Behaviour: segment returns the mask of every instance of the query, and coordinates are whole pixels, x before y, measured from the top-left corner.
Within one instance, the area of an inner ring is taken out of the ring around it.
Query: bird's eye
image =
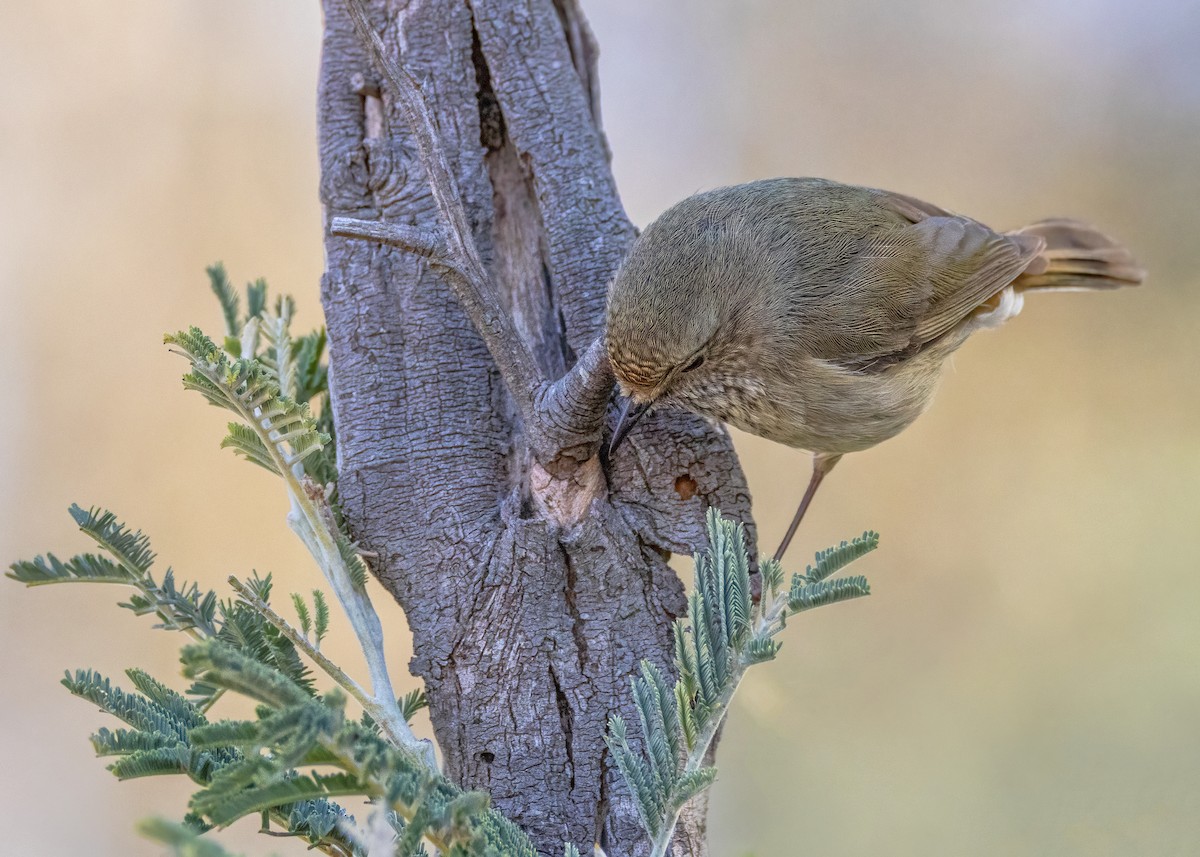
[[[704,355],[697,355],[687,366],[682,369],[682,372],[691,372],[703,364],[704,360]]]

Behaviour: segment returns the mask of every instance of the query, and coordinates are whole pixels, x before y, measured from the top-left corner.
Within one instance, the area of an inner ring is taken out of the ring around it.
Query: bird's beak
[[[609,449],[610,456],[615,451],[636,423],[648,409],[652,405],[650,401],[638,403],[632,398],[626,398],[618,422],[611,439]]]

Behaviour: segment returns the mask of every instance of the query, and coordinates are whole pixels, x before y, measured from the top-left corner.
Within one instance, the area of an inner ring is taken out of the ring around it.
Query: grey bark
[[[341,497],[356,539],[377,556],[374,573],[405,610],[414,639],[413,672],[424,680],[447,774],[466,787],[488,790],[496,807],[525,828],[543,854],[561,855],[563,843],[603,841],[611,857],[645,852],[644,835],[602,740],[610,713],[636,721],[627,682],[643,656],[666,668],[672,663],[670,622],[684,611],[683,587],[665,562],[671,552],[690,552],[703,541],[703,512],[711,504],[749,524],[750,497],[727,434],[690,415],[666,411],[648,417],[611,462],[603,460],[600,441],[611,418],[608,369],[599,344],[606,286],[634,234],[617,195],[599,122],[594,42],[575,0],[373,2],[366,4],[387,52],[413,73],[432,112],[445,160],[463,200],[470,231],[508,329],[463,309],[438,258],[445,230],[409,126],[350,23],[343,0],[327,0],[319,100],[321,191],[327,223],[341,216],[398,225],[404,248],[327,233],[322,297],[329,330]],[[534,389],[507,390],[501,378],[511,381],[504,334],[532,354],[539,380]],[[679,853],[705,855],[703,807],[684,818],[676,846]]]

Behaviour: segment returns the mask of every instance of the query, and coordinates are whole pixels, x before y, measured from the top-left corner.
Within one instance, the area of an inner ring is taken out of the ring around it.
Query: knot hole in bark
[[[689,473],[685,473],[676,478],[674,485],[676,492],[682,501],[688,501],[698,492],[698,483]]]

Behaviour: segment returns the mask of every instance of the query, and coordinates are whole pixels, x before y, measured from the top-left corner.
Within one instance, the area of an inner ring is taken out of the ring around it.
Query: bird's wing
[[[865,240],[827,304],[839,317],[824,329],[837,332],[820,343],[815,355],[858,369],[881,368],[906,359],[954,328],[1016,278],[1040,252],[1045,242],[1033,236],[1000,234],[971,219],[903,195],[878,192],[878,202],[904,219],[894,228],[882,228]]]
[[[907,195],[885,190],[872,189],[871,194],[875,197],[878,204],[898,215],[915,224],[929,217],[951,217],[956,216],[953,212],[922,200]]]
[[[1044,241],[1037,237],[1000,234],[971,219],[956,216],[952,217],[930,217],[901,231],[914,233],[920,259],[926,263],[926,286],[929,296],[928,308],[916,327],[915,335],[920,344],[928,343],[955,328],[970,314],[1012,282],[1033,260],[1044,247]]]

